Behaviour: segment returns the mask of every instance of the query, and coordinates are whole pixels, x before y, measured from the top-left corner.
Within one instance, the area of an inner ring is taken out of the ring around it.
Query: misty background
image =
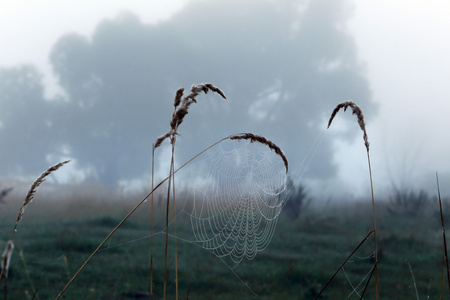
[[[329,116],[336,104],[351,99],[359,105],[365,114],[372,154],[375,189],[380,193],[388,193],[393,186],[433,191],[436,170],[441,174],[441,182],[449,181],[450,165],[446,157],[448,121],[428,127],[439,115],[448,116],[447,92],[439,93],[430,85],[431,79],[422,73],[422,83],[429,92],[416,93],[404,74],[415,73],[414,66],[373,64],[379,57],[369,55],[386,50],[367,46],[378,41],[395,44],[381,33],[363,32],[368,28],[383,29],[383,24],[372,24],[362,17],[369,7],[359,7],[352,1],[319,0],[315,1],[244,1],[230,0],[226,1],[188,1],[168,2],[169,8],[158,21],[148,21],[142,10],[134,8],[111,9],[110,16],[98,18],[88,16],[95,24],[90,32],[72,30],[53,36],[45,67],[28,60],[13,64],[0,62],[0,178],[26,178],[38,175],[50,165],[69,158],[73,161],[62,177],[54,176],[53,180],[60,182],[98,181],[109,187],[125,186],[141,182],[147,183],[151,168],[151,148],[157,137],[168,131],[175,91],[182,86],[188,91],[193,84],[211,82],[225,92],[228,102],[213,94],[200,95],[181,126],[177,144],[177,161],[181,163],[221,138],[240,132],[253,132],[267,137],[284,150],[293,169],[298,168],[312,150],[313,156],[305,168],[301,182],[311,194],[322,197],[337,196],[348,198],[366,196],[369,188],[367,165],[361,132],[352,113],[339,114],[333,127],[324,134]],[[156,153],[158,174],[167,174],[167,144]],[[412,56],[414,63],[426,58],[415,56],[415,50],[403,49],[401,58]],[[9,13],[20,19],[21,12],[27,13],[25,6]],[[431,96],[442,105],[441,109],[431,108]],[[1,49],[8,49],[8,40],[2,39]],[[395,97],[385,94],[393,89],[398,91]],[[412,23],[405,27],[418,31]],[[431,132],[441,132],[434,140]],[[362,59],[360,51],[365,53],[368,60]],[[21,28],[8,28],[13,33]],[[35,34],[40,35],[40,29],[35,27]],[[319,140],[317,150],[313,144]],[[408,123],[406,128],[398,125]]]

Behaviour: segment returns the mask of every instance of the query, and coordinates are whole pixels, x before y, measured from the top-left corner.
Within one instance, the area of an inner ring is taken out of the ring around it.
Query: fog
[[[0,174],[1,178],[20,177],[39,174],[50,165],[67,158],[72,159],[71,168],[58,181],[98,181],[108,186],[115,186],[148,177],[151,170],[151,148],[157,137],[168,131],[174,95],[178,88],[209,82],[225,91],[228,102],[213,94],[199,96],[180,128],[177,143],[177,161],[182,162],[221,138],[240,132],[253,132],[267,137],[284,150],[294,171],[307,158],[300,183],[306,186],[310,193],[322,197],[332,196],[353,197],[366,194],[368,187],[368,172],[362,135],[355,118],[348,112],[338,116],[331,129],[325,133],[328,117],[336,104],[351,99],[364,110],[374,161],[375,188],[381,193],[393,187],[433,189],[434,171],[440,171],[445,179],[450,168],[430,170],[427,163],[415,164],[427,149],[421,149],[422,142],[412,141],[409,134],[402,140],[390,133],[401,126],[383,120],[384,113],[392,110],[396,99],[384,102],[380,82],[372,79],[377,69],[363,59],[360,50],[370,53],[360,44],[367,36],[350,26],[359,10],[352,1],[233,1],[189,1],[157,22],[149,22],[138,9],[119,10],[110,17],[99,18],[91,32],[66,32],[56,36],[47,55],[54,82],[49,84],[47,71],[35,63],[26,61],[0,66]],[[167,145],[156,154],[158,173],[164,174],[168,168],[162,159],[167,157]],[[425,120],[411,120],[405,112],[398,117],[399,121],[419,124]],[[421,132],[421,125],[411,125],[412,131]],[[415,167],[423,166],[417,177]],[[407,111],[417,104],[399,109]]]

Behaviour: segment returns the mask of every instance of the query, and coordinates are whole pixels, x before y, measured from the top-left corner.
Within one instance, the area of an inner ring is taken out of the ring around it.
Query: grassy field
[[[370,199],[364,202],[323,204],[307,208],[295,222],[282,213],[272,241],[266,250],[260,253],[251,261],[244,261],[233,271],[212,253],[182,239],[193,240],[188,216],[181,214],[177,221],[178,237],[178,271],[180,298],[185,298],[189,290],[189,299],[256,299],[250,289],[261,299],[312,299],[344,260],[372,228]],[[31,299],[36,288],[38,299],[54,299],[71,277],[102,240],[115,226],[139,198],[131,201],[86,194],[47,199],[44,192],[29,206],[14,239],[15,247],[10,266],[8,282],[8,299]],[[438,299],[441,290],[442,262],[442,235],[437,200],[427,204],[428,208],[414,217],[403,215],[394,215],[388,212],[386,203],[379,201],[377,207],[380,299],[416,299],[414,283],[406,258],[411,264],[420,299]],[[64,299],[140,299],[149,298],[150,274],[150,206],[147,202],[137,213],[128,220],[88,265],[65,293]],[[373,239],[369,239],[349,261],[319,299],[359,299],[354,290],[360,291],[364,286],[365,278],[373,265],[372,257]],[[0,207],[0,239],[2,248],[10,237],[22,199],[11,196]],[[154,283],[156,299],[162,299],[162,291],[164,267],[164,234],[156,234],[154,242]],[[169,264],[168,299],[175,299],[173,245],[169,245]],[[155,232],[161,232],[164,227],[164,206],[155,207]],[[375,299],[373,278],[364,299]],[[444,297],[449,294],[444,283]]]

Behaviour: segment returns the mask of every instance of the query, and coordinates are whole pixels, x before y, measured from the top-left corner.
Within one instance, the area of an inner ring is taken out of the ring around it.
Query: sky
[[[450,45],[445,41],[450,31],[450,21],[447,17],[450,12],[450,4],[446,1],[357,1],[356,9],[349,25],[357,43],[361,60],[365,62],[374,100],[380,104],[378,115],[368,126],[368,133],[373,145],[374,175],[379,182],[389,179],[399,186],[413,186],[420,182],[427,190],[435,191],[436,184],[435,173],[439,172],[442,182],[448,182],[450,163],[447,155],[450,143],[446,135],[450,128],[450,123],[448,119],[450,92],[446,86],[450,78]],[[442,183],[441,188],[448,194],[449,190]]]
[[[446,135],[450,128],[449,113],[450,90],[446,86],[450,79],[450,44],[447,37],[450,30],[450,4],[444,0],[418,1],[347,1],[334,26],[348,35],[337,41],[349,49],[350,56],[356,56],[348,62],[358,70],[353,73],[346,73],[348,78],[367,79],[367,91],[353,88],[328,104],[350,99],[358,104],[360,100],[364,113],[369,117],[366,122],[369,139],[375,190],[378,194],[388,193],[393,187],[417,189],[422,187],[431,193],[435,190],[435,171],[441,175],[441,191],[445,194],[450,194],[444,183],[450,181],[450,162],[447,156],[450,142]],[[124,1],[114,0],[101,2],[48,0],[37,1],[25,0],[0,2],[0,68],[12,68],[19,65],[31,64],[44,74],[45,97],[50,98],[67,93],[52,74],[50,54],[61,37],[74,32],[88,40],[97,32],[100,40],[100,35],[97,26],[106,19],[116,21],[121,12],[130,12],[139,18],[139,25],[153,25],[154,31],[162,26],[164,30],[182,35],[179,23],[190,20],[181,13],[191,2],[187,0],[157,1]],[[361,132],[354,130],[347,132],[351,126],[358,128],[353,116],[347,112],[345,116],[339,115],[330,129],[326,130],[326,119],[334,106],[325,105],[317,108],[323,118],[323,128],[310,134],[307,141],[300,141],[306,149],[297,160],[301,161],[307,151],[313,147],[314,138],[323,139],[316,156],[331,155],[330,164],[335,166],[335,171],[330,171],[330,177],[322,180],[320,176],[305,178],[309,188],[316,195],[325,196],[338,190],[343,196],[360,197],[368,196],[369,188],[367,161]],[[257,109],[266,102],[253,102],[255,123],[260,118],[270,118],[270,110]],[[310,28],[311,35],[322,30],[321,24],[311,21]],[[321,160],[313,158],[307,168],[312,170]],[[282,147],[286,146],[288,155],[295,152],[290,145],[281,141]],[[333,12],[323,7],[317,7],[316,11]],[[372,99],[359,99],[354,96],[365,97],[369,92]],[[279,97],[275,81],[273,97]],[[351,79],[343,80],[342,84],[351,86]],[[194,14],[197,7],[194,3],[189,13]],[[329,44],[313,44],[318,47],[333,45]],[[172,16],[180,16],[178,20],[170,21]],[[334,69],[332,62],[324,67]],[[177,86],[190,86],[181,81]],[[93,166],[85,165],[84,172]],[[255,125],[255,129],[266,129]],[[216,81],[222,82],[218,75]],[[209,49],[218,50],[209,45]],[[270,101],[270,94],[265,101]],[[350,134],[344,139],[343,134]],[[72,88],[68,83],[66,89]],[[323,5],[331,5],[325,1]]]

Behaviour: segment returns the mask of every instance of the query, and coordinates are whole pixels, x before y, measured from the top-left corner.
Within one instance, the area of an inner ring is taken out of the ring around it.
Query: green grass
[[[349,204],[337,204],[319,209],[310,209],[294,222],[285,215],[281,215],[276,232],[268,248],[251,261],[244,260],[234,272],[262,299],[312,299],[340,264],[371,229],[372,223],[370,202]],[[26,293],[33,294],[19,251],[23,251],[31,281],[38,287],[39,299],[54,299],[70,278],[103,239],[121,219],[130,204],[113,201],[111,205],[96,201],[80,201],[78,206],[72,200],[61,200],[59,204],[38,199],[27,210],[27,215],[20,224],[15,239],[15,247],[10,266],[8,285],[8,299],[26,299]],[[428,210],[414,218],[390,215],[380,201],[378,211],[379,274],[380,299],[413,299],[415,295],[412,278],[405,258],[410,262],[414,272],[420,298],[426,299],[431,278],[430,299],[437,299],[440,293],[442,257],[442,236],[440,228],[440,219],[436,217],[436,210]],[[64,294],[65,299],[135,299],[135,292],[148,292],[150,283],[150,228],[149,205],[141,209],[125,223],[107,244],[93,259]],[[180,298],[185,298],[190,288],[190,299],[257,299],[222,261],[211,253],[190,243],[178,241],[178,273]],[[370,270],[373,264],[368,257],[373,249],[373,239],[369,239],[344,268],[349,278],[355,286]],[[164,266],[164,234],[159,234],[154,239],[154,283],[157,300],[162,297]],[[345,299],[353,291],[342,270],[322,295],[320,299]],[[4,206],[0,212],[0,238],[4,244],[8,240],[15,220],[8,217],[15,210]],[[169,265],[168,298],[175,298],[173,242],[170,238],[169,245]],[[188,217],[180,215],[177,226],[179,238],[192,239]],[[164,225],[164,207],[159,207],[155,212],[155,231],[161,231]],[[364,299],[375,299],[373,280]],[[349,299],[359,299],[354,293]]]

